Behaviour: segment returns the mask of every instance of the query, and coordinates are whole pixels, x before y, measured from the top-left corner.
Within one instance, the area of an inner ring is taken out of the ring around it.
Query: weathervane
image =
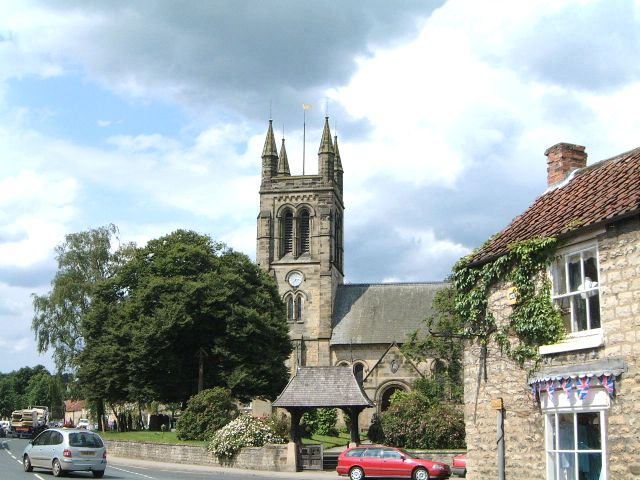
[[[310,104],[304,103],[302,104],[303,110],[303,170],[302,174],[305,175],[305,170],[306,138],[306,111],[310,109],[311,109],[312,105]]]

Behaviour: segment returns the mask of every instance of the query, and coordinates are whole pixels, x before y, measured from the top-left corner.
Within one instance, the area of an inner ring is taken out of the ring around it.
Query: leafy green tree
[[[333,408],[317,408],[304,413],[302,420],[305,430],[310,435],[319,435],[336,436],[338,435],[337,422],[337,409]]]
[[[53,414],[58,413],[60,419],[63,399],[61,377],[52,375],[41,365],[32,368],[28,366],[6,374],[0,374],[0,417],[10,417],[12,411],[38,405],[49,407]]]
[[[238,414],[237,408],[231,397],[230,391],[221,387],[217,387],[210,389],[206,389],[190,398],[187,403],[187,407],[182,413],[177,423],[176,430],[178,438],[185,440],[209,440],[215,432],[235,418]]]
[[[390,407],[379,416],[379,424],[374,422],[375,428],[371,431],[377,435],[374,441],[379,441],[402,448],[427,449],[456,448],[465,448],[465,427],[462,406],[435,401],[419,389],[415,389],[409,393],[397,392],[392,398]]]
[[[118,228],[112,224],[83,232],[66,235],[64,242],[55,248],[58,270],[51,283],[52,289],[47,295],[33,295],[34,316],[31,326],[36,335],[38,352],[44,352],[52,348],[54,361],[59,371],[69,370],[74,371],[77,366],[77,358],[84,346],[86,337],[82,329],[82,318],[90,309],[95,286],[100,282],[112,276],[126,258],[131,246],[127,245],[114,249],[113,241],[117,239]]]
[[[284,307],[274,281],[244,255],[227,249],[207,236],[190,231],[180,230],[151,241],[143,248],[139,248],[114,277],[100,284],[91,314],[85,316],[85,328],[90,334],[78,377],[95,392],[105,392],[106,398],[120,400],[124,398],[146,403],[153,400],[183,403],[198,391],[200,359],[204,362],[203,383],[205,387],[221,386],[229,389],[236,398],[275,397],[285,385],[288,377],[284,362],[291,351]],[[110,358],[112,363],[101,369]]]
[[[438,291],[434,297],[433,308],[434,313],[425,320],[430,333],[422,336],[417,332],[412,333],[408,342],[403,345],[403,352],[413,359],[419,361],[427,360],[432,362],[432,377],[422,380],[422,390],[428,397],[446,402],[461,403],[463,399],[463,370],[462,359],[463,351],[462,334],[464,330],[464,320],[456,313],[455,306],[456,291],[452,285]]]

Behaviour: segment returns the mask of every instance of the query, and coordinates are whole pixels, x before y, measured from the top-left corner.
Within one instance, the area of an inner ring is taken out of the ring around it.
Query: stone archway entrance
[[[379,407],[379,413],[386,411],[389,407],[391,402],[391,398],[394,393],[398,391],[406,391],[407,389],[403,386],[397,384],[393,384],[384,388],[380,396]]]

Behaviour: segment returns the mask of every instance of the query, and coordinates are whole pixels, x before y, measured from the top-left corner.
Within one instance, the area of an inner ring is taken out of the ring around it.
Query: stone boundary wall
[[[139,459],[162,462],[220,467],[239,468],[253,470],[276,471],[288,471],[287,464],[287,444],[269,445],[262,447],[248,447],[243,449],[230,461],[220,461],[203,446],[179,444],[169,444],[104,440],[108,454],[119,457]],[[417,457],[446,463],[451,465],[453,456],[466,452],[463,450],[432,450],[428,451],[412,451]]]
[[[287,451],[287,445],[269,445],[260,448],[256,447],[243,448],[231,461],[219,461],[205,446],[168,444],[140,442],[132,442],[105,440],[108,454],[119,457],[140,459],[153,461],[186,464],[236,468],[271,471],[286,471]]]

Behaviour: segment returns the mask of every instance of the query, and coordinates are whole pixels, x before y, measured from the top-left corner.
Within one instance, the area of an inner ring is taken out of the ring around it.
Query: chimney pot
[[[566,143],[559,143],[545,150],[545,156],[547,156],[547,180],[548,186],[554,185],[565,180],[570,173],[574,170],[585,167],[587,162],[587,154],[584,146]]]

